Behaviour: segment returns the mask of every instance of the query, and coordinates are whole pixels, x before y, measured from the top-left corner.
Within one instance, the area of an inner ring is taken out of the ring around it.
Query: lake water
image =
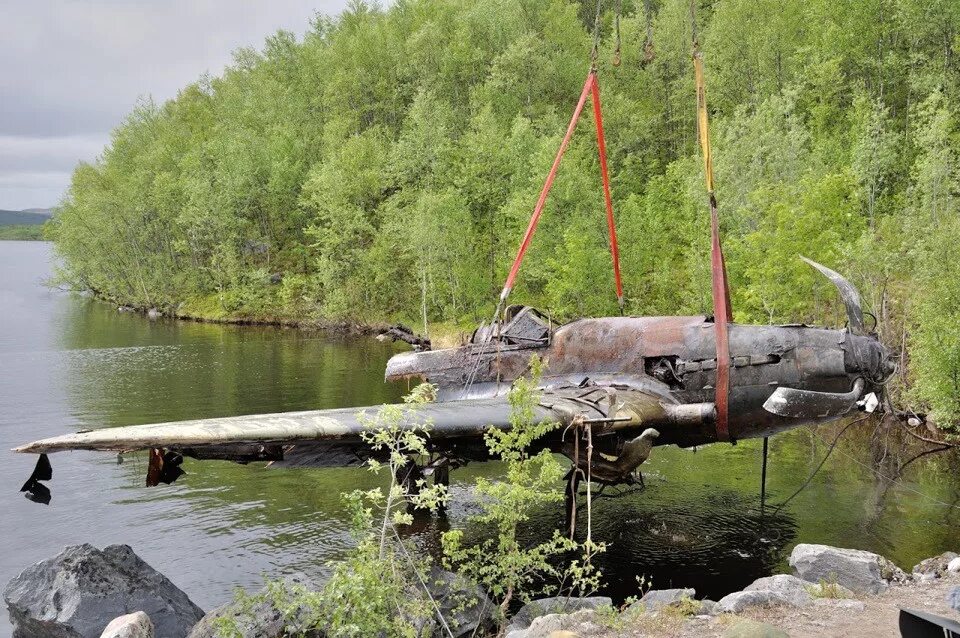
[[[70,544],[127,544],[207,610],[230,599],[235,586],[258,587],[263,579],[299,570],[322,578],[327,564],[351,546],[339,493],[379,482],[363,469],[269,470],[260,465],[185,461],[187,475],[171,486],[144,488],[145,460],[134,456],[119,466],[113,455],[76,452],[53,454],[53,501],[47,506],[29,502],[17,490],[30,473],[36,457],[6,451],[29,440],[87,428],[276,411],[357,406],[396,400],[405,388],[383,383],[383,364],[401,346],[285,329],[225,326],[145,318],[84,297],[50,290],[41,284],[51,271],[51,245],[39,242],[0,242],[0,567],[0,583]],[[644,468],[648,490],[594,503],[594,538],[611,544],[602,561],[613,596],[633,594],[637,573],[651,577],[655,587],[688,586],[715,597],[786,566],[786,558],[796,542],[825,543],[880,552],[907,569],[924,557],[960,547],[960,456],[953,451],[910,460],[926,448],[872,422],[851,427],[809,486],[779,512],[775,505],[797,490],[821,460],[839,427],[804,428],[773,438],[770,447],[766,507],[760,508],[760,441],[687,450],[657,448]],[[496,476],[497,463],[473,464],[452,474],[450,517],[419,524],[410,534],[426,551],[436,547],[438,535],[475,512],[468,485],[478,475]],[[527,534],[530,541],[545,536],[563,520],[562,507],[537,512]],[[5,616],[0,621],[0,636],[10,633]]]

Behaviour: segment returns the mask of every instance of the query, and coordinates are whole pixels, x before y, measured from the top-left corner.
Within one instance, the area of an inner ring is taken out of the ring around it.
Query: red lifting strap
[[[594,78],[591,91],[592,95],[594,116],[596,128],[603,189],[606,208],[607,221],[617,297],[621,315],[624,309],[624,304],[622,284],[619,261],[619,255],[609,181],[599,93],[599,86],[595,74],[591,74]]]
[[[728,324],[733,322],[724,258],[720,241],[716,200],[712,193],[709,195],[711,219],[711,266],[717,360],[715,393],[716,427],[718,441],[728,441],[731,439],[728,425],[729,421],[730,357],[728,333]]]
[[[588,75],[562,142],[541,191],[537,202],[500,296],[500,306],[502,306],[512,289],[522,261],[530,244],[555,178],[562,157],[567,148],[586,101],[588,95],[592,95],[594,115],[597,132],[598,145],[610,243],[618,301],[622,313],[623,307],[623,297],[618,248],[609,183],[605,144],[603,133],[598,81],[595,72],[591,71]]]

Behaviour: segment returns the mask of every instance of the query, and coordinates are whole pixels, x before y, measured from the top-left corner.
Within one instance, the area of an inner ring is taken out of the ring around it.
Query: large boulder
[[[154,627],[149,617],[142,611],[133,613],[118,617],[109,623],[102,633],[100,638],[155,638],[155,634]]]
[[[549,614],[535,618],[528,628],[510,631],[506,634],[506,638],[585,638],[597,634],[605,633],[600,625],[595,622],[595,611],[591,609],[582,609],[570,614]]]
[[[812,583],[827,582],[835,582],[859,594],[876,594],[886,589],[891,581],[906,581],[908,576],[889,560],[877,554],[861,550],[837,548],[825,545],[807,544],[798,544],[790,555],[789,563],[799,578]]]
[[[779,595],[786,599],[796,606],[804,606],[810,604],[813,598],[808,588],[817,587],[795,576],[784,574],[780,574],[758,579],[745,588],[744,591],[768,591]]]
[[[525,629],[538,617],[553,614],[567,614],[586,609],[595,610],[601,607],[612,606],[612,600],[608,597],[587,597],[581,598],[560,596],[534,600],[524,605],[512,619],[506,631],[510,632]]]
[[[752,591],[741,591],[732,593],[722,598],[717,602],[716,609],[717,613],[739,613],[751,608],[759,607],[786,606],[796,606],[791,601],[780,594],[764,590],[754,590]]]
[[[166,577],[151,567],[125,545],[112,545],[102,551],[88,544],[66,547],[60,554],[29,567],[9,582],[3,592],[16,638],[97,638],[112,619],[136,611],[144,611],[152,622],[158,638],[183,638],[203,615],[203,611]]]
[[[692,600],[696,593],[694,589],[690,588],[678,589],[651,590],[645,593],[643,597],[628,608],[627,612],[630,613],[638,611],[647,612],[651,612],[659,610],[665,607],[674,606],[679,604],[686,600]]]

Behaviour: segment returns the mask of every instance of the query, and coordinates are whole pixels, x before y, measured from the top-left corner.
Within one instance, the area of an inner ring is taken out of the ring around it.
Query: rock
[[[960,586],[951,588],[951,589],[946,596],[946,601],[949,606],[955,611],[960,612]]]
[[[776,605],[795,606],[790,600],[779,594],[769,591],[753,590],[751,591],[742,591],[732,593],[724,597],[717,603],[716,610],[720,613],[738,613],[753,607],[767,607]]]
[[[148,318],[152,320],[159,318],[161,316],[161,312],[155,308],[149,308],[146,314]]]
[[[536,618],[550,614],[568,614],[581,610],[593,610],[606,606],[612,606],[612,598],[599,596],[582,598],[566,597],[553,597],[534,600],[524,605],[512,619],[506,631],[510,632],[525,629],[530,626]]]
[[[700,609],[697,615],[708,616],[713,616],[718,614],[719,612],[717,608],[718,603],[709,599],[703,599],[699,601],[700,605]]]
[[[906,574],[887,559],[877,554],[860,550],[836,548],[824,545],[806,544],[798,544],[790,555],[789,563],[798,577],[808,582],[817,583],[821,581],[835,582],[846,587],[856,593],[876,594],[886,589],[890,581],[907,581]]]
[[[125,545],[111,545],[101,551],[88,544],[66,547],[59,555],[29,567],[7,584],[4,594],[16,638],[97,638],[110,620],[133,611],[144,611],[152,622],[158,638],[183,638],[203,615],[203,611],[167,578],[152,568]]]
[[[510,631],[506,634],[506,638],[565,638],[569,637],[580,638],[596,634],[601,631],[599,626],[592,622],[596,611],[592,609],[582,609],[573,613],[548,614],[535,618],[527,628]]]
[[[790,638],[788,633],[774,626],[749,619],[740,619],[729,626],[722,634],[723,638]]]
[[[154,638],[155,634],[153,624],[148,615],[141,611],[139,611],[116,618],[107,625],[100,637],[101,638]]]
[[[277,638],[303,634],[311,638],[320,636],[320,632],[310,632],[306,627],[290,627],[290,617],[296,619],[297,613],[286,615],[274,605],[273,596],[263,596],[271,589],[268,585],[250,597],[255,601],[252,605],[247,601],[237,601],[223,605],[207,613],[189,632],[188,638],[220,638],[219,623],[223,621],[232,622],[242,638]],[[283,578],[278,582],[286,592],[290,593],[298,587],[314,590],[318,586],[303,574],[293,574]]]
[[[427,587],[440,608],[442,615],[455,638],[484,635],[495,625],[495,616],[498,610],[496,605],[487,597],[483,589],[476,583],[461,575],[439,569],[435,565],[427,580]],[[444,636],[448,636],[442,627],[438,627],[436,633]]]
[[[690,588],[679,589],[650,590],[638,601],[634,603],[627,609],[627,613],[634,612],[653,612],[665,607],[678,604],[685,599],[693,599],[696,593],[694,589]]]
[[[960,556],[950,561],[947,567],[947,571],[950,573],[960,573]]]
[[[945,552],[941,555],[925,559],[913,567],[912,574],[915,579],[925,582],[941,577],[947,573],[949,564],[959,556],[953,552]]]
[[[744,591],[768,591],[779,595],[788,600],[795,606],[804,606],[812,603],[812,597],[808,589],[811,585],[795,576],[784,574],[780,574],[758,579],[745,588]]]

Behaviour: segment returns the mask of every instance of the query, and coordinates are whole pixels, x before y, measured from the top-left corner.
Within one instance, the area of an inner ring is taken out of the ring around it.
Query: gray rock
[[[582,638],[598,633],[601,627],[593,622],[595,613],[594,609],[582,609],[570,614],[548,614],[535,618],[527,629],[514,630],[506,634],[507,638],[552,638],[558,634],[564,635],[570,635]]]
[[[946,596],[946,601],[949,606],[955,611],[960,612],[960,586],[951,588],[951,589]]]
[[[750,608],[757,607],[767,607],[776,605],[795,606],[790,600],[779,594],[769,591],[752,590],[754,591],[742,591],[732,593],[724,597],[717,603],[716,610],[720,613],[738,613]]]
[[[158,638],[183,638],[203,615],[203,611],[169,580],[138,557],[128,545],[113,545],[101,550],[87,544],[65,548],[59,555],[29,567],[7,584],[3,594],[14,630],[14,638],[97,638],[111,619],[136,611],[146,612],[153,624]]]
[[[664,607],[678,604],[685,599],[693,599],[696,593],[694,589],[690,588],[679,589],[650,590],[638,601],[628,608],[628,612],[636,611],[651,612],[656,611]]]
[[[807,582],[818,583],[822,581],[835,582],[846,587],[856,593],[865,593],[876,594],[886,589],[890,581],[905,581],[908,577],[889,560],[877,554],[860,550],[836,548],[824,545],[798,544],[790,555],[789,563],[799,577]]]
[[[153,624],[148,616],[142,611],[133,613],[118,617],[109,623],[99,638],[154,638],[155,634]]]
[[[960,573],[960,557],[951,560],[946,570],[950,573]]]
[[[157,319],[161,316],[161,312],[156,308],[150,308],[147,312],[147,317],[152,320]]]
[[[459,638],[486,634],[495,624],[497,607],[487,596],[479,585],[463,576],[434,567],[427,580],[427,587],[440,609],[442,615],[454,637]],[[449,636],[439,625],[434,632],[437,636]]]
[[[700,605],[700,609],[697,615],[712,616],[717,615],[719,612],[717,608],[718,603],[709,599],[703,599],[699,601]]]
[[[606,606],[612,606],[612,598],[599,596],[582,598],[566,597],[553,597],[534,600],[524,605],[512,619],[506,631],[510,632],[525,629],[537,618],[550,614],[566,614],[586,609],[594,610]]]
[[[298,624],[298,613],[284,614],[274,603],[273,596],[263,596],[269,589],[268,585],[252,596],[255,602],[251,605],[243,602],[234,602],[223,605],[207,613],[193,628],[189,633],[188,638],[220,638],[218,626],[221,622],[230,622],[243,638],[279,638],[291,635],[319,636],[320,632],[311,632],[308,628],[301,626],[289,626]],[[278,584],[288,594],[293,594],[298,587],[313,590],[317,588],[316,584],[301,573],[283,577]]]
[[[941,577],[947,573],[949,564],[953,560],[958,558],[957,554],[953,552],[945,552],[941,555],[925,559],[913,567],[912,574],[915,579],[925,582]]]
[[[784,574],[780,574],[758,579],[745,588],[744,591],[768,591],[779,595],[788,600],[795,606],[804,606],[812,603],[812,597],[807,588],[811,585],[795,576]]]
[[[789,634],[781,629],[771,625],[748,619],[741,619],[728,626],[722,635],[725,638],[789,638]]]

